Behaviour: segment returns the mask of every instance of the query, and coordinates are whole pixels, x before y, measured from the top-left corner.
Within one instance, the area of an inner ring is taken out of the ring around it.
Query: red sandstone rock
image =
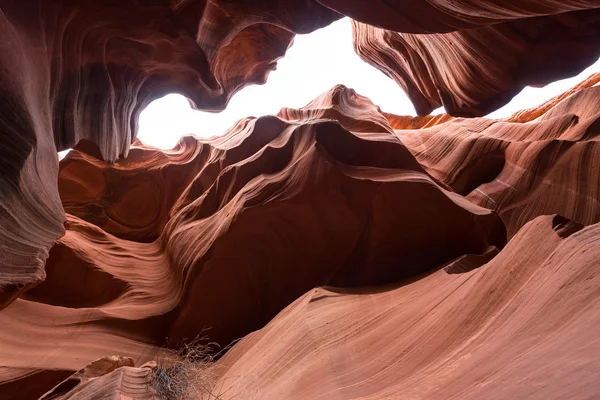
[[[597,131],[589,128],[598,107],[593,77],[569,97],[549,102],[542,115],[533,121],[466,119],[443,116],[410,119],[381,113],[369,100],[339,85],[299,110],[283,109],[277,118],[243,119],[223,137],[203,142],[187,136],[174,150],[160,151],[137,144],[126,159],[110,165],[96,159],[97,149],[85,142],[62,160],[58,186],[69,214],[66,234],[52,250],[47,266],[48,278],[0,313],[0,351],[5,368],[0,370],[0,393],[42,393],[90,361],[112,353],[133,358],[137,365],[162,357],[160,347],[203,334],[223,345],[265,325],[288,304],[315,286],[332,285],[363,293],[357,286],[386,284],[445,265],[432,288],[423,291],[437,297],[495,256],[502,244],[502,228],[493,214],[468,202],[461,194],[477,203],[476,193],[507,187],[500,182],[504,173],[512,176],[520,190],[514,195],[508,187],[505,206],[498,208],[512,235],[539,214],[561,211],[584,225],[600,221],[594,203],[582,199],[599,197],[593,190],[594,158],[566,157],[577,144],[594,147]],[[532,183],[547,180],[546,158],[551,169],[581,170],[581,176],[536,188]],[[560,238],[572,237],[583,226],[554,217],[552,228]],[[476,272],[512,268],[514,261],[501,261],[502,253]],[[264,390],[267,398],[280,389],[263,380],[260,389],[240,386],[240,390]],[[546,143],[575,142],[562,151],[545,153]],[[234,348],[232,355],[244,350],[254,334]],[[369,335],[375,346],[387,346],[387,341]],[[527,259],[526,252],[510,250],[511,257]],[[394,390],[383,383],[372,390]],[[285,339],[274,345],[276,350],[290,342]],[[512,161],[495,164],[495,156]],[[323,385],[330,385],[329,375],[323,374]],[[461,289],[467,299],[474,289]],[[229,355],[217,365],[228,365]],[[380,334],[396,335],[382,328]],[[407,286],[422,285],[421,279]],[[29,382],[29,391],[19,392]],[[307,394],[298,388],[297,397]],[[148,196],[154,190],[163,195]]]
[[[490,246],[502,247],[505,231],[498,217],[435,183],[391,131],[370,121],[388,122],[367,99],[339,86],[322,98],[334,100],[342,111],[338,118],[343,125],[332,122],[332,112],[326,119],[286,122],[274,117],[243,120],[224,137],[205,143],[186,137],[175,150],[162,152],[142,146],[134,148],[127,159],[110,165],[74,148],[62,162],[59,183],[66,209],[78,215],[68,216],[67,233],[52,250],[46,267],[50,277],[0,313],[0,322],[9,328],[2,332],[3,342],[23,341],[21,345],[1,347],[6,367],[20,368],[34,361],[15,351],[33,338],[19,334],[38,324],[49,328],[36,333],[40,348],[33,353],[37,370],[78,369],[79,342],[99,341],[98,351],[85,351],[85,358],[98,358],[109,350],[144,362],[159,351],[150,346],[143,352],[131,342],[138,340],[161,347],[167,337],[172,345],[199,335],[208,326],[208,337],[224,345],[266,324],[278,312],[310,288],[321,285],[355,286],[386,283],[420,273],[463,254],[487,252]],[[63,363],[48,357],[49,365],[40,360],[40,352],[53,351],[59,346]],[[69,330],[50,328],[59,319],[62,326],[80,326],[74,338]],[[355,114],[354,121],[342,117],[362,108],[364,115]],[[87,144],[82,150],[95,153]],[[28,316],[19,324],[13,319]]]
[[[308,33],[343,16],[334,10],[367,22],[413,34],[396,34],[357,24],[357,50],[365,59],[388,73],[405,88],[421,114],[443,104],[453,114],[478,115],[501,105],[525,84],[541,84],[578,71],[598,56],[598,2],[577,0],[558,2],[549,0],[465,2],[375,2],[367,7],[361,2],[341,2],[336,0],[280,2],[273,0],[253,1],[104,1],[100,3],[89,0],[54,2],[5,0],[1,2],[0,34],[4,39],[0,59],[2,142],[2,212],[0,216],[0,309],[24,291],[45,279],[43,267],[52,243],[63,234],[65,217],[54,182],[57,166],[55,153],[86,139],[96,143],[103,158],[110,162],[127,155],[137,130],[137,116],[149,102],[171,91],[183,93],[199,108],[216,111],[224,108],[232,94],[247,84],[262,83],[293,40],[294,33]],[[423,32],[438,32],[424,37]]]
[[[599,184],[600,178],[600,124],[600,87],[594,86],[600,78],[600,74],[595,74],[578,86],[578,91],[569,91],[570,97],[560,96],[547,102],[538,109],[520,112],[505,120],[449,118],[440,117],[444,122],[418,129],[414,129],[400,118],[388,116],[397,135],[415,156],[422,166],[434,176],[476,204],[495,210],[502,217],[510,237],[514,235],[524,224],[539,215],[558,213],[585,225],[600,222]]]
[[[456,118],[446,115],[411,118],[383,113],[369,100],[339,85],[299,110],[283,109],[277,116],[242,119],[222,137],[207,142],[185,137],[174,150],[161,151],[138,144],[132,148],[139,112],[154,98],[175,90],[185,94],[199,109],[221,110],[235,91],[250,83],[263,83],[296,34],[309,32],[341,17],[335,10],[404,34],[355,23],[357,52],[404,85],[421,114],[442,103],[454,114],[476,115],[498,106],[525,84],[540,84],[577,71],[598,56],[598,1],[446,2],[387,2],[293,1],[70,1],[56,2],[0,0],[0,303],[0,398],[22,398],[152,398],[151,367],[144,363],[166,357],[165,345],[174,347],[201,334],[224,345],[245,336],[216,366],[215,390],[243,398],[380,398],[393,396],[439,398],[584,398],[597,392],[598,344],[585,334],[597,331],[599,211],[598,114],[600,95],[597,76],[540,107],[501,120]],[[55,150],[77,146],[58,166]],[[507,232],[513,240],[502,250]]]
[[[565,219],[545,215],[529,222],[491,262],[471,272],[449,275],[443,269],[397,285],[349,290],[334,288],[317,288],[308,292],[280,313],[264,328],[247,336],[217,363],[218,378],[212,390],[216,393],[225,393],[235,398],[339,399],[356,398],[498,399],[515,398],[556,399],[592,399],[600,389],[598,378],[600,343],[593,334],[600,326],[600,316],[596,306],[600,300],[598,266],[600,255],[600,223],[564,236]]]
[[[291,44],[295,32],[307,33],[340,18],[339,14],[313,1],[291,2],[285,7],[276,1],[247,2],[215,1],[154,1],[112,0],[99,2],[90,0],[47,1],[29,0],[18,1],[2,0],[0,4],[0,141],[2,145],[0,157],[0,227],[0,310],[25,290],[44,280],[44,266],[50,247],[64,232],[63,224],[65,219],[55,183],[58,166],[56,151],[70,148],[85,138],[97,144],[102,158],[111,161],[128,154],[130,144],[135,138],[139,113],[153,100],[173,91],[185,94],[196,107],[207,110],[222,110],[236,91],[249,84],[262,83]]]
[[[91,363],[41,397],[40,400],[79,399],[106,399],[110,398],[129,399],[156,399],[157,395],[152,386],[152,369],[144,367],[135,369],[133,359],[124,357],[112,356],[102,358]]]
[[[597,60],[600,54],[600,8],[588,11],[583,11],[519,20],[446,33],[423,34],[399,33],[356,22],[353,23],[355,47],[356,51],[365,61],[381,70],[397,82],[405,91],[413,103],[419,115],[425,115],[443,105],[447,112],[456,116],[482,116],[504,105],[527,85],[542,86],[553,81],[577,74]],[[600,7],[596,1],[595,7]]]
[[[443,33],[475,28],[510,21],[529,18],[567,13],[567,12],[600,8],[600,3],[596,0],[567,0],[563,1],[549,0],[480,0],[476,1],[460,0],[456,1],[436,0],[419,0],[415,1],[395,0],[374,0],[369,2],[338,0],[317,0],[321,3],[341,13],[361,22],[397,32],[414,33]]]
[[[388,283],[417,274],[467,253],[479,254],[504,245],[505,229],[497,216],[435,183],[391,131],[371,121],[388,122],[368,100],[341,86],[322,96],[324,107],[330,98],[337,102],[324,120],[317,116],[289,123],[275,117],[243,120],[224,137],[205,143],[186,137],[175,150],[162,152],[142,146],[133,148],[127,159],[109,165],[74,148],[61,163],[59,186],[68,212],[67,233],[52,250],[46,267],[49,278],[0,313],[0,323],[10,328],[0,334],[3,340],[22,343],[0,348],[6,367],[35,366],[35,370],[79,369],[78,355],[84,342],[97,341],[96,349],[84,351],[84,359],[97,358],[109,351],[144,362],[154,357],[168,337],[170,346],[203,333],[223,346],[261,327],[286,306],[314,286],[329,285],[349,287]],[[33,339],[20,334],[36,324],[49,327],[35,334],[40,347],[28,358],[14,351]],[[60,348],[62,362],[39,355]],[[72,331],[52,326],[59,319],[62,326],[80,327]],[[341,110],[338,125],[333,118],[336,106]],[[150,224],[139,217],[155,215]],[[27,315],[20,325],[14,319]],[[160,235],[151,242],[151,233]]]

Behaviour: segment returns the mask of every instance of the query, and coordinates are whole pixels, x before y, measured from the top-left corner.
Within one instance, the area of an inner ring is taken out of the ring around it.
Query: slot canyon
[[[503,117],[488,117],[527,87],[541,87],[577,75],[600,59],[600,0],[0,0],[0,400],[9,399],[283,399],[598,399],[600,395],[600,155],[600,73],[595,73],[541,104]],[[233,96],[248,86],[265,84],[298,35],[307,34],[349,17],[355,54],[405,92],[418,115],[399,115],[386,111],[352,87],[336,84],[301,107],[283,107],[276,114],[241,118],[218,137],[183,136],[172,150],[155,148],[138,140],[140,114],[154,101],[174,92],[185,96],[194,109],[215,113],[225,110]],[[56,153],[71,149],[61,161]]]

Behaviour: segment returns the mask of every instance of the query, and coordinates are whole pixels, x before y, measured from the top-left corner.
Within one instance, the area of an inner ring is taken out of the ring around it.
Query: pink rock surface
[[[599,392],[598,277],[600,251],[599,74],[544,104],[503,119],[454,117],[482,115],[503,104],[522,87],[573,75],[599,57],[600,4],[597,0],[423,1],[256,1],[230,0],[22,1],[0,0],[0,399],[157,398],[152,382],[156,362],[173,356],[169,351],[203,336],[224,346],[243,338],[211,367],[211,391],[227,399],[470,398],[592,399]],[[345,15],[353,16],[356,52],[402,85],[421,115],[443,104],[450,114],[414,117],[385,114],[368,99],[339,84],[300,109],[282,109],[277,116],[241,119],[220,138],[205,140],[185,136],[173,150],[158,150],[135,142],[138,115],[150,101],[173,91],[185,94],[198,109],[221,111],[235,92],[248,84],[263,83],[298,33],[309,33]],[[76,146],[59,165],[55,151]]]
[[[543,215],[528,223],[491,262],[471,272],[449,275],[442,269],[397,285],[349,290],[323,287],[311,290],[283,311],[264,328],[247,336],[217,363],[218,378],[213,390],[233,398],[290,399],[381,399],[409,398],[446,399],[450,398],[477,399],[533,398],[538,399],[593,399],[600,389],[597,377],[600,372],[600,342],[594,333],[600,326],[600,318],[595,307],[599,300],[600,223],[564,235],[567,219]]]

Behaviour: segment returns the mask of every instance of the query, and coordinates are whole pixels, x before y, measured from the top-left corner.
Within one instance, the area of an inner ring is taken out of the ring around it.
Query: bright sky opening
[[[279,60],[277,70],[272,72],[266,84],[249,86],[234,95],[226,109],[218,114],[192,110],[184,96],[171,94],[152,102],[140,115],[138,138],[145,144],[165,149],[173,148],[182,136],[190,134],[200,137],[221,135],[238,120],[244,117],[276,114],[283,107],[299,108],[337,84],[342,84],[369,98],[385,111],[401,115],[415,115],[415,110],[408,98],[400,87],[383,73],[361,60],[353,50],[351,22],[347,17],[308,35],[299,35],[283,59]],[[555,82],[543,88],[526,88],[507,105],[489,115],[492,119],[506,117],[519,110],[536,106],[566,90],[600,69],[600,60],[575,77]],[[444,112],[440,107],[435,113]]]

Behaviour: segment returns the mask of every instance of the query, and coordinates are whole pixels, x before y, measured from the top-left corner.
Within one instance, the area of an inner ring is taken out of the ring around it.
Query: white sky
[[[238,120],[245,117],[277,114],[282,107],[300,108],[337,84],[343,84],[354,89],[360,94],[366,96],[387,111],[398,112],[405,114],[415,114],[412,104],[399,86],[378,70],[363,62],[353,50],[351,22],[347,17],[308,35],[297,35],[293,45],[278,63],[277,70],[271,72],[266,85],[255,85],[244,88],[233,96],[226,110],[219,113],[210,113],[192,110],[184,96],[171,94],[153,102],[140,115],[138,138],[146,144],[163,148],[172,148],[183,135],[191,133],[200,137],[208,137],[222,134]]]
[[[275,114],[283,107],[299,108],[337,84],[343,84],[368,97],[384,111],[402,115],[415,115],[414,108],[400,87],[383,73],[362,61],[353,50],[351,24],[347,17],[308,35],[298,35],[285,57],[278,62],[277,70],[271,73],[266,84],[246,87],[233,96],[226,110],[219,113],[210,113],[192,110],[184,96],[171,94],[153,102],[140,115],[138,138],[148,145],[163,148],[172,148],[182,136],[190,133],[200,137],[208,137],[222,134],[241,117]],[[594,72],[600,71],[600,60],[576,77],[552,83],[544,88],[526,88],[507,105],[488,116],[496,118],[508,116],[516,111],[538,105],[576,84]],[[443,112],[441,108],[434,113]]]

